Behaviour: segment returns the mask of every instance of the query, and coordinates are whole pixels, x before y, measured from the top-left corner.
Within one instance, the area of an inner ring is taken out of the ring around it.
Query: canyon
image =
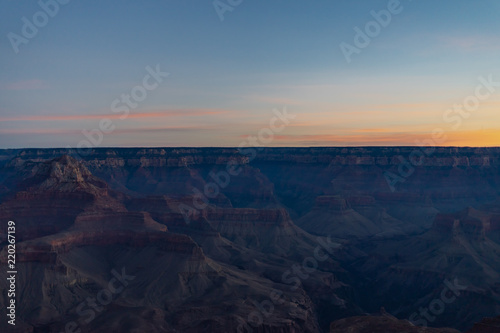
[[[427,151],[413,147],[258,148],[246,155],[234,148],[98,148],[82,151],[63,149],[0,149],[0,265],[5,268],[7,260],[7,221],[15,221],[18,301],[16,330],[1,321],[1,332],[62,332],[74,321],[82,332],[368,332],[456,332],[479,333],[500,332],[500,148],[429,147]],[[134,277],[110,302],[95,309],[95,316],[82,315],[81,303],[88,299],[98,299],[118,270]],[[6,291],[6,268],[0,274],[0,286]],[[0,316],[5,319],[6,297],[1,297]],[[423,158],[407,167],[417,150]]]

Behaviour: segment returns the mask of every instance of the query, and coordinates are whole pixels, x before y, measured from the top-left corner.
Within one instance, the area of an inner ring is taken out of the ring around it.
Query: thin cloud
[[[432,138],[431,133],[414,133],[410,134],[400,133],[378,134],[358,134],[336,135],[328,134],[306,135],[278,135],[273,138],[281,144],[297,145],[326,146],[349,145],[367,146],[384,145],[393,145],[418,146],[418,142]],[[480,130],[445,132],[446,140],[436,145],[449,146],[500,146],[500,138],[498,137],[499,129],[482,129]]]
[[[262,102],[273,105],[285,105],[289,106],[292,105],[297,106],[304,105],[307,103],[304,101],[295,99],[278,97],[263,96],[259,96],[251,95],[245,97],[246,99],[257,102],[262,103]]]
[[[439,41],[444,43],[444,46],[451,47],[465,51],[490,50],[500,50],[500,38],[495,36],[446,36],[444,37],[438,37]]]
[[[55,129],[30,129],[10,128],[3,128],[5,129],[0,129],[0,134],[19,135],[39,134],[40,135],[52,135],[69,134],[73,135],[74,134],[81,134],[81,130],[77,130]]]
[[[121,129],[117,129],[109,134],[121,134],[140,133],[163,132],[195,132],[205,130],[218,130],[221,128],[218,126],[212,126],[202,125],[200,126],[174,126],[164,127],[160,126],[154,127],[127,128]]]
[[[162,132],[183,132],[209,130],[220,130],[220,126],[199,125],[201,126],[157,126],[149,127],[127,128],[116,129],[109,133],[106,133],[107,136],[122,134],[139,133]],[[23,135],[35,134],[44,135],[82,135],[82,129],[55,129],[51,128],[47,129],[36,129],[14,128],[7,128],[1,129],[0,127],[0,134]]]
[[[14,91],[35,90],[45,90],[50,88],[50,86],[48,82],[42,80],[36,79],[29,79],[31,80],[26,80],[9,83],[6,83],[0,84],[0,90]]]
[[[61,121],[84,120],[90,120],[107,118],[110,119],[121,119],[125,115],[122,113],[118,114],[90,114],[68,115],[33,115],[14,117],[0,117],[0,121]],[[137,119],[171,117],[194,116],[201,116],[222,114],[231,112],[227,110],[217,109],[174,109],[170,110],[166,110],[154,112],[138,113],[131,111],[125,119]]]

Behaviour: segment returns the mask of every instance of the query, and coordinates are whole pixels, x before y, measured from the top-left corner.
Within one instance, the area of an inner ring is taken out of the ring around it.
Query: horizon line
[[[66,147],[22,147],[16,148],[12,147],[6,148],[0,148],[0,150],[48,150],[52,149],[69,150],[83,150],[90,149],[94,150],[117,149],[184,149],[188,148],[193,149],[240,149],[236,146],[108,146],[104,147],[92,147],[88,148]],[[303,149],[320,148],[474,148],[478,149],[491,148],[500,148],[500,146],[470,146],[436,145],[431,146],[407,145],[368,145],[370,146],[363,145],[341,146],[328,146],[323,146],[251,146],[243,147],[242,149],[260,148],[265,149],[295,149],[299,148]]]

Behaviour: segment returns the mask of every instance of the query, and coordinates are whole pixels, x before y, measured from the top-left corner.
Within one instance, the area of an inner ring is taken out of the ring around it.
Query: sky
[[[0,148],[57,147],[180,147],[238,147],[253,138],[256,145],[275,146],[407,146],[427,144],[448,146],[500,146],[500,2],[495,0],[357,0],[172,0],[150,1],[45,0],[35,1],[0,0]]]

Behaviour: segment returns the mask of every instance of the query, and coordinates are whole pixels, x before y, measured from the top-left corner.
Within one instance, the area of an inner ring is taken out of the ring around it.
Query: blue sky
[[[500,145],[499,87],[456,129],[443,119],[443,112],[473,93],[480,76],[500,81],[499,63],[500,59],[500,2],[491,0],[400,1],[401,11],[363,48],[347,62],[339,46],[343,42],[354,45],[355,27],[363,28],[373,18],[369,12],[387,9],[389,1],[311,1],[245,0],[225,13],[222,22],[211,1],[91,1],[73,0],[59,7],[59,11],[15,52],[7,34],[12,33],[22,36],[23,16],[33,23],[33,15],[42,10],[38,1],[2,0],[0,18],[0,148],[75,146],[85,138],[81,131],[98,129],[101,118],[110,118],[115,126],[113,131],[103,134],[98,146],[237,146],[249,135],[255,135],[269,124],[273,109],[286,109],[297,117],[267,145],[274,146],[345,145],[412,145],[418,140],[428,138],[435,128],[441,128],[448,133],[445,145]],[[147,66],[157,66],[170,74],[131,111],[127,119],[112,118],[111,102],[143,82]]]

